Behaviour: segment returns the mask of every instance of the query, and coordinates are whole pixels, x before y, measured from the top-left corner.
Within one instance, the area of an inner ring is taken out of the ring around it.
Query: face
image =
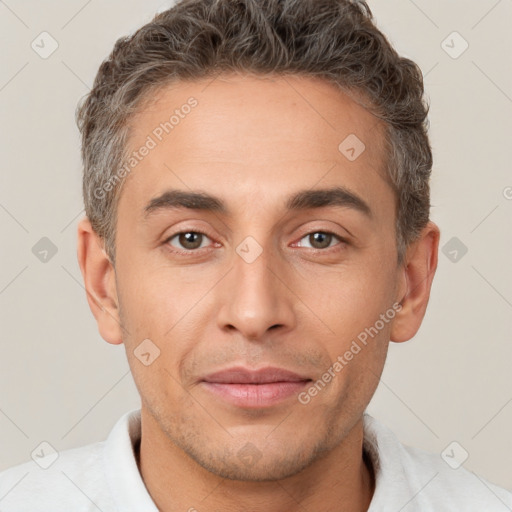
[[[131,124],[130,150],[151,146],[126,178],[118,206],[115,281],[127,355],[142,401],[143,413],[169,439],[203,467],[222,477],[244,480],[269,480],[294,475],[340,444],[358,422],[374,392],[383,367],[402,283],[397,262],[395,223],[395,196],[384,175],[383,124],[327,82],[301,77],[273,78],[225,75],[212,81],[174,84],[160,91]],[[177,109],[172,129],[164,124]],[[193,200],[175,192],[202,194]]]

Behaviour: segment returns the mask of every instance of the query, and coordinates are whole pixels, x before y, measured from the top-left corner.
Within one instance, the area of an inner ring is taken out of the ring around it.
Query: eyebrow
[[[297,211],[332,206],[353,209],[370,218],[372,217],[372,211],[367,203],[359,196],[344,187],[338,186],[333,188],[321,189],[309,189],[299,191],[288,197],[285,204],[286,211]],[[150,200],[144,209],[144,217],[146,218],[159,211],[178,209],[193,209],[220,213],[226,215],[230,215],[230,211],[222,199],[206,193],[174,189],[166,191],[161,195]]]

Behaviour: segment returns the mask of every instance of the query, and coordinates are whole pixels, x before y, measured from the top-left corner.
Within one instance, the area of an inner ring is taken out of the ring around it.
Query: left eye
[[[310,247],[314,249],[325,249],[330,247],[333,240],[343,241],[342,239],[333,233],[321,231],[317,231],[308,234],[301,239],[301,242],[306,239],[310,243]]]
[[[192,231],[187,231],[185,232],[177,233],[177,234],[169,238],[166,242],[170,244],[170,245],[179,249],[193,250],[202,248],[202,242],[206,239],[210,239],[204,233]],[[177,239],[178,243],[181,244],[181,247],[172,244],[172,240]]]

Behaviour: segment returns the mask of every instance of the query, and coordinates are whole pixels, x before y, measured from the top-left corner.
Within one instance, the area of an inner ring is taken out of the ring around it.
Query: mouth
[[[285,400],[299,393],[313,380],[309,377],[298,374],[282,368],[268,367],[257,370],[252,370],[241,367],[236,367],[210,374],[201,380],[201,385],[208,391],[221,399],[239,407],[248,408],[260,408],[269,407]]]

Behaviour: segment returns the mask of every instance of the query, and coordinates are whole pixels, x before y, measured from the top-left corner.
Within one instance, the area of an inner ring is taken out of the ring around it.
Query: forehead
[[[343,185],[374,203],[382,200],[382,194],[390,193],[386,175],[383,123],[333,85],[321,79],[296,76],[276,77],[232,74],[202,81],[180,82],[166,86],[150,97],[141,110],[130,122],[129,153],[139,153],[137,162],[129,174],[119,201],[142,207],[142,202],[170,187],[185,189],[207,189],[221,198],[237,192],[232,199],[242,206],[248,197],[278,198],[294,189]],[[151,149],[141,151],[145,146]]]

